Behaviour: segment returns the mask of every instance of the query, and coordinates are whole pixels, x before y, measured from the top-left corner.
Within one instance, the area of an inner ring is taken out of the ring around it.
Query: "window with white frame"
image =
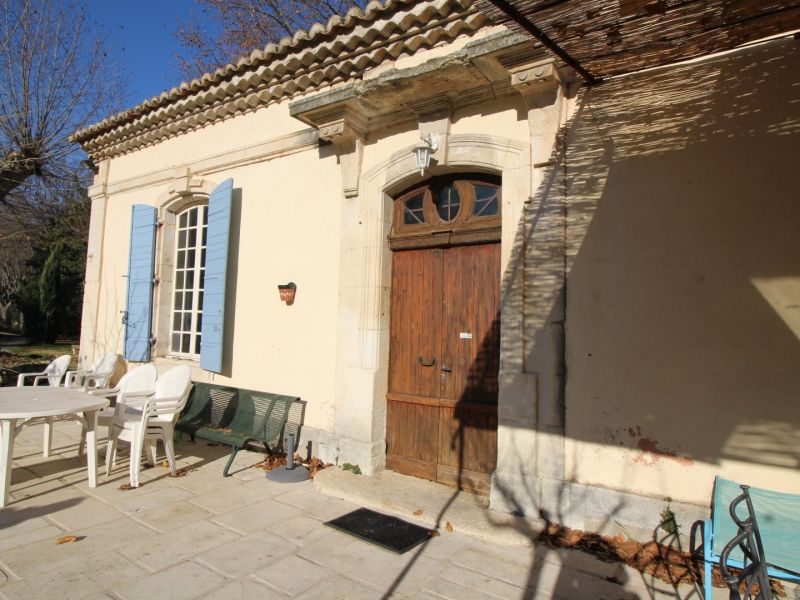
[[[195,358],[200,354],[206,251],[208,212],[208,205],[194,205],[176,214],[175,225],[175,246],[172,313],[170,343],[170,354]]]

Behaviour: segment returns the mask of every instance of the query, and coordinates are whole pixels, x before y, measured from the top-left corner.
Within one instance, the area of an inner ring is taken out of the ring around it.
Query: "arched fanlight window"
[[[501,189],[499,177],[481,174],[463,174],[465,175],[435,177],[398,195],[395,200],[394,220],[390,242],[391,249],[413,247],[440,246],[498,241],[500,237],[501,213]]]

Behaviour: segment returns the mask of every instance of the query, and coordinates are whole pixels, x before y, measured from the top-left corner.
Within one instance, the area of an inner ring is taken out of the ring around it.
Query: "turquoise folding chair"
[[[749,493],[757,521],[764,552],[764,559],[768,566],[767,571],[770,577],[800,583],[800,495],[778,492],[750,487]],[[704,571],[704,595],[707,600],[711,598],[711,579],[712,565],[720,565],[720,557],[726,545],[739,534],[739,529],[729,515],[729,505],[742,494],[741,484],[716,476],[715,478],[711,518],[702,522]],[[741,550],[736,547],[728,556],[727,566],[741,569],[745,567]],[[747,515],[736,513],[744,520]],[[696,548],[693,540],[692,549]]]

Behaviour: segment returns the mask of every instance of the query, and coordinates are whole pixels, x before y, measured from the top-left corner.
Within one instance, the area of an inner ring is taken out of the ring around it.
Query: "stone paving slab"
[[[149,571],[155,573],[162,569],[188,560],[201,553],[231,541],[240,539],[239,535],[216,524],[206,521],[199,521],[177,529],[149,537],[124,546],[120,549],[120,553],[143,566]]]
[[[54,568],[58,565],[90,556],[113,553],[119,546],[136,539],[143,539],[154,535],[152,531],[130,520],[121,519],[112,526],[102,525],[86,529],[78,532],[62,532],[53,538],[41,540],[0,552],[0,563],[4,571],[20,578],[36,578],[43,571]],[[57,539],[67,533],[72,533],[77,539],[74,543],[56,544]]]
[[[143,494],[136,496],[124,496],[114,503],[114,507],[119,511],[133,514],[145,512],[151,509],[155,509],[178,501],[188,501],[193,495],[187,491],[172,487],[162,487],[158,489],[151,488],[148,493],[147,486],[141,486],[143,490]]]
[[[492,552],[493,548],[481,548],[470,545],[456,553],[452,558],[452,563],[457,566],[477,573],[486,575],[519,588],[524,588],[528,586],[533,574],[539,567],[538,562],[532,559],[532,553],[530,548],[516,548],[517,553],[510,556],[502,556]]]
[[[467,571],[468,576],[466,580],[453,581],[441,576],[432,578],[424,584],[424,591],[430,594],[434,597],[449,600],[513,600],[520,599],[525,597],[522,590],[506,584],[491,583],[487,580],[477,587],[473,585],[472,578]]]
[[[361,584],[337,575],[333,575],[318,582],[309,589],[296,597],[299,600],[379,600],[384,597],[383,592],[372,589]]]
[[[178,501],[161,505],[147,510],[143,510],[128,516],[160,532],[171,531],[198,521],[209,520],[213,514],[186,501]]]
[[[454,591],[450,591],[451,586],[469,590],[482,597],[486,596],[496,598],[521,598],[526,594],[524,589],[483,573],[478,573],[471,570],[457,567],[447,567],[440,572],[425,584],[425,589],[437,593],[452,597],[456,595]]]
[[[339,533],[329,527],[321,527],[319,520],[300,515],[277,521],[268,526],[267,530],[293,543],[297,546],[306,546],[323,537],[333,537]]]
[[[301,484],[292,486],[291,491],[272,497],[277,501],[300,509],[304,515],[324,521],[331,520],[357,509],[360,505],[319,494],[311,493],[313,486],[310,480]]]
[[[302,510],[279,502],[275,502],[270,499],[266,505],[257,504],[234,510],[213,518],[213,522],[244,535],[267,529],[271,526],[298,516],[302,515]]]
[[[298,555],[308,561],[322,565],[355,581],[359,581],[377,590],[393,589],[400,585],[417,587],[436,571],[442,569],[446,563],[424,556],[424,546],[400,555],[340,532],[336,539],[323,538],[299,550]],[[331,547],[337,548],[337,552],[331,552]]]
[[[245,579],[246,580],[235,580],[212,592],[203,596],[201,600],[288,600],[289,597],[279,593],[261,584],[254,581]]]
[[[190,600],[198,598],[206,593],[208,589],[219,587],[225,583],[225,578],[193,562],[183,562],[152,575],[137,580],[120,587],[116,587],[113,591],[121,600],[152,600],[156,598],[167,598],[171,600]]]
[[[288,541],[267,532],[259,532],[213,548],[197,556],[196,561],[230,578],[237,578],[249,575],[269,564],[278,561],[285,556],[294,553],[296,547]]]
[[[101,466],[96,489],[88,487],[84,460],[76,457],[79,430],[71,422],[56,423],[55,448],[51,458],[41,456],[41,427],[24,428],[16,440],[11,504],[0,511],[0,599],[47,598],[90,600],[184,599],[227,600],[350,600],[369,599],[428,600],[505,599],[580,600],[590,598],[658,600],[699,598],[691,588],[672,589],[619,565],[603,563],[588,555],[530,545],[537,524],[520,525],[513,517],[485,510],[481,500],[406,478],[360,478],[331,470],[328,479],[345,481],[347,494],[323,494],[315,483],[283,484],[270,481],[257,465],[264,455],[242,451],[236,458],[233,477],[221,477],[229,449],[202,443],[179,443],[176,447],[178,465],[187,475],[173,478],[161,464],[164,450],[160,447],[156,467],[143,470],[138,490],[119,489],[127,481],[129,458],[123,452],[109,477]],[[440,534],[401,556],[323,525],[327,521],[362,506],[366,506],[436,527]],[[76,541],[56,545],[57,538],[70,534]],[[725,597],[724,590],[715,590],[715,599]]]
[[[239,485],[234,485],[222,487],[219,486],[219,476],[216,477],[216,489],[197,494],[193,494],[189,502],[194,505],[216,515],[224,514],[231,511],[233,507],[244,507],[252,504],[261,503],[264,499],[251,490]]]
[[[32,599],[43,600],[81,599],[114,587],[139,580],[147,572],[113,552],[88,556],[76,556],[69,560],[50,565],[42,564],[42,568],[37,570],[35,576],[28,576],[21,580],[9,583],[0,587],[0,593],[8,600],[28,600]]]
[[[290,555],[263,568],[254,572],[254,578],[266,584],[271,588],[288,596],[296,596],[309,589],[317,583],[333,574],[329,569],[320,566],[294,555]]]
[[[21,546],[32,544],[39,541],[56,539],[63,534],[63,530],[57,527],[48,525],[47,526],[29,530],[18,531],[12,535],[0,539],[0,552]]]

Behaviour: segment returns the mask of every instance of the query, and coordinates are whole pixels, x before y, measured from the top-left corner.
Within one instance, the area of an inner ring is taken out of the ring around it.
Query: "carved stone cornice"
[[[544,167],[552,164],[561,121],[563,98],[562,81],[552,58],[541,61],[517,65],[509,69],[511,87],[521,93],[525,101],[531,140],[531,163],[536,168]]]
[[[321,109],[312,117],[318,121],[319,135],[321,139],[332,143],[336,151],[341,171],[343,195],[347,198],[357,196],[363,155],[364,140],[367,132],[367,127],[359,111],[354,108],[354,102],[349,103],[345,102]]]
[[[485,102],[489,99],[516,93],[508,83],[509,71],[500,63],[502,54],[528,42],[513,32],[499,32],[471,42],[448,55],[435,58],[416,66],[403,69],[389,69],[365,81],[356,81],[294,101],[289,106],[291,115],[320,131],[322,137],[336,134],[341,126],[334,122],[342,115],[350,115],[355,132],[362,137],[399,123],[434,121],[450,115],[457,108]],[[430,131],[440,134],[444,131]]]
[[[356,139],[365,140],[368,127],[361,110],[356,107],[357,102],[340,104],[318,111],[313,118],[318,124],[319,135],[320,139],[336,144],[351,142]]]
[[[514,67],[509,70],[511,74],[511,86],[525,96],[529,96],[533,94],[537,94],[557,87],[561,84],[561,80],[553,59],[548,59],[530,64],[526,64]]]
[[[109,161],[104,159],[97,167],[96,173],[95,173],[93,185],[89,186],[87,191],[89,198],[93,201],[101,199],[105,199],[108,193]]]
[[[209,195],[211,190],[207,188],[206,181],[194,175],[188,166],[185,166],[173,169],[172,177],[167,189],[167,195],[172,198],[177,197],[189,198],[199,194],[202,195]]]

